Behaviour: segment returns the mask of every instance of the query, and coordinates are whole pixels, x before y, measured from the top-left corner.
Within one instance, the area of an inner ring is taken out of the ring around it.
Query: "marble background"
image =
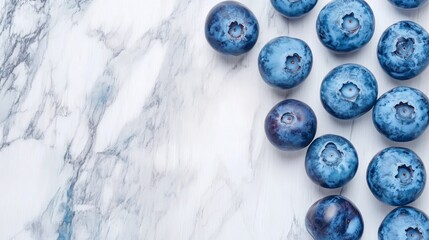
[[[384,29],[395,22],[404,19],[414,20],[429,30],[429,5],[418,11],[401,12],[384,0],[368,0],[376,15],[376,31],[371,43],[355,54],[336,56],[323,47],[316,37],[315,22],[318,12],[329,0],[321,0],[310,14],[300,20],[286,20],[274,11],[268,0],[242,0],[258,17],[261,29],[259,41],[249,54],[239,57],[220,56],[207,45],[203,29],[206,14],[219,0],[61,0],[0,0],[0,239],[121,239],[270,239],[305,240],[310,238],[304,227],[304,217],[309,206],[324,195],[340,193],[349,198],[360,208],[365,220],[364,239],[375,239],[378,226],[384,217],[392,208],[377,201],[366,186],[365,173],[367,164],[375,153],[388,146],[408,146],[416,152],[429,164],[427,146],[429,131],[416,141],[404,144],[389,142],[377,133],[368,114],[354,121],[337,121],[324,111],[318,97],[319,86],[326,73],[339,64],[350,62],[362,64],[369,68],[378,79],[380,94],[397,85],[411,85],[429,94],[429,69],[413,80],[401,82],[390,79],[381,69],[376,58],[376,45]],[[270,108],[287,97],[303,100],[315,109],[319,122],[318,136],[331,132],[344,136],[353,142],[359,153],[360,167],[356,176],[345,188],[329,191],[317,187],[306,177],[303,160],[306,150],[290,153],[281,152],[270,145],[264,134],[263,121]],[[303,38],[314,52],[314,68],[306,82],[292,91],[278,91],[266,85],[260,78],[257,67],[257,55],[264,44],[273,38],[282,35]],[[413,205],[429,213],[429,189]]]

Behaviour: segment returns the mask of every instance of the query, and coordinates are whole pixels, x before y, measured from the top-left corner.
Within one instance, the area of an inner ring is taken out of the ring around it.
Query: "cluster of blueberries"
[[[374,75],[366,68],[357,64],[344,64],[333,69],[322,81],[320,92],[320,99],[326,111],[336,118],[346,120],[358,118],[373,108],[372,114],[373,122],[377,130],[392,141],[401,142],[411,141],[419,137],[429,125],[429,101],[426,95],[417,89],[404,86],[394,88],[378,98],[378,86]],[[305,159],[305,169],[312,181],[324,188],[338,188],[343,186],[353,178],[358,168],[358,156],[354,147],[350,141],[338,135],[324,135],[314,140],[317,128],[317,121],[314,111],[306,104],[296,99],[287,99],[272,107],[265,120],[265,132],[270,142],[279,149],[287,151],[303,149],[309,145]],[[422,194],[427,179],[424,164],[416,153],[407,148],[391,147],[381,151],[374,156],[367,169],[367,184],[376,198],[387,204],[398,207],[387,215],[379,227],[378,236],[379,240],[414,239],[429,239],[429,219],[425,213],[412,207],[404,206],[414,201]],[[319,39],[329,49],[338,53],[346,53],[356,51],[368,43],[374,34],[375,24],[374,14],[369,5],[363,0],[333,0],[322,9],[317,18],[316,28]],[[378,44],[377,54],[380,65],[391,77],[400,80],[406,80],[416,77],[429,65],[429,35],[423,27],[412,21],[401,21],[390,26],[382,35]],[[258,21],[252,12],[242,4],[232,1],[218,3],[208,14],[205,27],[205,35],[210,45],[216,50],[224,54],[241,55],[252,49],[258,39],[259,29]],[[275,38],[266,44],[260,52],[258,60],[259,71],[264,81],[271,86],[283,89],[291,89],[302,83],[308,76],[312,68],[313,58],[311,48],[302,40],[284,36]],[[344,240],[361,239],[363,232],[363,219],[357,207],[349,200],[339,195],[332,195],[319,200],[309,208],[306,218],[306,229],[315,240]],[[287,18],[296,18],[304,15],[314,8],[318,0],[271,0],[273,7]],[[388,0],[398,7],[408,9],[419,8],[429,0]]]

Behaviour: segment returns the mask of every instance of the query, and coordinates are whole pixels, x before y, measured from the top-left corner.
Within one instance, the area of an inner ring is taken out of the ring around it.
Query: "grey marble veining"
[[[367,66],[377,77],[381,93],[401,83],[391,80],[378,65],[375,48],[382,31],[393,22],[411,18],[429,30],[428,6],[414,13],[404,13],[395,9],[386,1],[369,2],[377,18],[376,33],[370,43],[361,52],[339,57],[328,52],[317,39],[314,25],[317,14],[327,1],[320,1],[309,15],[299,20],[288,21],[276,13],[268,1],[243,1],[257,16],[261,26],[260,40],[249,54],[239,57],[224,57],[213,51],[204,39],[203,27],[206,14],[218,1],[172,0],[151,2],[144,0],[68,0],[62,1],[40,0],[0,0],[0,193],[0,239],[188,239],[310,239],[303,224],[306,211],[313,202],[328,194],[341,193],[355,202],[362,212],[366,225],[364,239],[373,239],[379,224],[391,208],[384,206],[373,197],[365,184],[365,169],[372,156],[384,147],[394,145],[382,138],[375,130],[368,115],[351,123],[334,120],[323,109],[318,96],[321,81],[327,72],[341,63],[354,62]],[[263,129],[263,119],[271,107],[287,96],[303,100],[313,107],[319,119],[318,136],[327,133],[340,134],[352,141],[358,151],[361,165],[354,180],[343,189],[329,191],[318,188],[304,175],[304,151],[284,153],[273,148],[266,139]],[[315,63],[313,71],[303,85],[293,91],[279,92],[265,85],[257,71],[257,55],[264,44],[280,34],[304,39],[313,50]],[[400,145],[411,147],[426,162],[425,144],[429,136],[425,133],[417,142]],[[407,83],[428,93],[428,71]],[[429,213],[427,191],[414,205]]]

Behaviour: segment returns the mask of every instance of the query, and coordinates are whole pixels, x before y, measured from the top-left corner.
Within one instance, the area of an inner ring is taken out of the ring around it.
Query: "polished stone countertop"
[[[362,213],[365,223],[364,240],[376,239],[378,226],[392,208],[375,199],[367,186],[365,176],[368,163],[377,152],[388,146],[404,146],[412,149],[429,165],[429,131],[413,142],[401,144],[388,141],[375,130],[369,113],[353,121],[337,121],[324,110],[318,96],[322,78],[333,68],[344,63],[359,63],[370,69],[378,80],[379,95],[398,85],[409,85],[429,94],[429,69],[410,81],[395,81],[383,72],[376,58],[376,47],[383,30],[399,20],[412,19],[429,30],[429,4],[420,10],[405,12],[396,9],[386,0],[368,0],[376,16],[376,31],[370,43],[358,52],[345,55],[336,55],[328,51],[318,40],[315,29],[316,15],[329,0],[320,0],[313,11],[301,19],[287,20],[276,13],[268,0],[240,0],[256,14],[260,24],[260,37],[254,48],[247,54],[240,57],[225,57],[212,50],[204,38],[205,16],[219,0],[165,0],[159,1],[137,0],[0,0],[0,239],[82,240],[89,239],[147,240],[262,239],[310,240],[304,225],[305,214],[312,203],[329,194],[341,194],[353,201]],[[330,133],[344,136],[352,142],[358,151],[360,166],[354,179],[342,189],[325,190],[312,183],[305,173],[304,164],[305,150],[290,153],[278,151],[266,139],[263,127],[264,118],[271,107],[285,98],[296,98],[309,104],[318,115],[318,136]],[[257,56],[263,45],[273,38],[283,35],[301,38],[307,42],[314,54],[313,70],[306,81],[297,88],[289,91],[276,90],[263,83],[258,71]],[[412,205],[429,213],[429,189]]]

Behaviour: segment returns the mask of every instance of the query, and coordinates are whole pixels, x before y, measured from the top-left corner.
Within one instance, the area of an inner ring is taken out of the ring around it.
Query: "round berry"
[[[409,87],[401,86],[393,89],[382,95],[377,101],[374,107],[372,115],[374,124],[377,130],[392,141],[405,142],[413,140],[419,137],[427,129],[429,122],[429,101],[426,95],[419,90]]]
[[[219,52],[224,54],[237,56],[250,51],[256,43],[259,35],[259,27],[257,19],[251,11],[242,4],[234,1],[225,1],[216,5],[209,13],[206,19],[205,28],[205,35],[207,40],[212,47]]]
[[[415,77],[421,73],[429,64],[429,35],[423,27],[412,21],[401,21],[394,24],[387,28],[379,40],[377,53],[379,62],[385,72],[393,78],[400,80],[407,80]]]
[[[305,223],[307,230],[314,239],[319,240],[356,240],[361,238],[364,228],[364,223],[360,212],[354,204],[344,197],[337,195],[332,195],[319,200],[311,206],[307,213]]]
[[[415,208],[411,207],[398,207],[390,212],[384,219],[380,226],[378,230],[378,239],[381,240],[424,240],[429,239],[429,220],[427,215],[423,212]]]
[[[265,119],[265,130],[267,137],[272,144],[278,148],[286,151],[302,149],[310,144],[316,134],[317,124],[317,119],[312,109],[306,104],[300,101],[292,99],[288,99],[279,103],[272,108]]]
[[[274,87],[277,87],[283,89],[290,89],[302,83],[308,76],[312,68],[313,58],[311,50],[305,42],[299,39],[288,37],[279,37],[272,40],[265,45],[260,52],[258,62],[260,74],[266,83]]]
[[[295,18],[300,17],[306,14],[313,9],[317,2],[317,0],[271,0],[271,3],[276,10],[284,16],[290,18]]]
[[[426,177],[425,168],[420,158],[412,150],[405,148],[391,147],[383,150],[375,155],[368,167],[367,172],[367,182],[371,191],[377,199],[387,204],[395,206],[400,206],[408,204],[416,200],[421,195],[425,185]]]
[[[344,64],[332,70],[324,79],[321,86],[320,93],[321,101],[325,109],[334,117],[347,120],[356,118],[368,112],[374,105],[377,99],[378,91],[378,87],[377,82],[373,74],[366,68],[360,65],[354,64]]]
[[[322,9],[317,19],[316,26],[318,36],[322,43],[328,48],[336,52],[350,52],[359,49],[368,43],[374,34],[375,24],[375,19],[371,8],[364,0],[333,0]]]
[[[413,9],[418,8],[422,6],[428,2],[428,0],[388,0],[397,7],[405,9]]]
[[[314,140],[309,147],[305,159],[305,167],[307,174],[314,183],[326,188],[336,188],[344,186],[347,183],[354,177],[358,168],[358,156],[354,147],[348,140],[340,136],[334,135],[324,135]]]

